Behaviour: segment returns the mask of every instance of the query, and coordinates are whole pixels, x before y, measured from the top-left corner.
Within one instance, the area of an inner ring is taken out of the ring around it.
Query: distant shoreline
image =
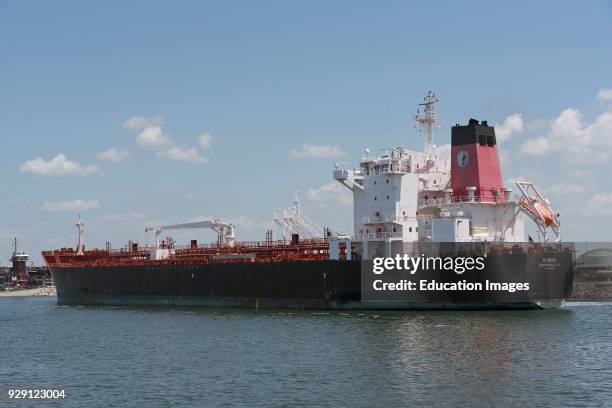
[[[56,291],[55,287],[43,287],[41,288],[25,289],[6,291],[0,291],[0,297],[33,297],[52,296],[56,296]]]

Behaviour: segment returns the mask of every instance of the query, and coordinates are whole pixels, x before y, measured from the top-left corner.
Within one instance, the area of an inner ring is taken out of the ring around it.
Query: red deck
[[[221,246],[217,244],[177,246],[171,247],[174,251],[167,259],[159,260],[151,259],[151,251],[155,247],[143,247],[135,245],[116,250],[106,249],[93,249],[85,250],[82,255],[77,255],[75,250],[71,248],[64,248],[52,251],[43,251],[42,256],[49,267],[70,267],[126,265],[196,264],[238,262],[274,262],[324,260],[329,258],[328,251],[328,243],[326,239],[314,239],[295,242],[285,240],[264,242],[239,242],[233,247]]]

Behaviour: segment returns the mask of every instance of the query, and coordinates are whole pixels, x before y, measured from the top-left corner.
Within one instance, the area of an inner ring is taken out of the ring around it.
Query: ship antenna
[[[78,236],[77,247],[77,255],[83,255],[83,239],[84,229],[85,223],[81,221],[81,217],[79,213],[77,221],[75,222],[75,226],[77,229]]]
[[[439,101],[434,92],[430,90],[426,94],[424,98],[424,102],[418,105],[424,107],[422,113],[419,107],[414,115],[414,120],[420,124],[423,141],[423,148],[425,153],[429,156],[433,155],[433,145],[432,126],[437,120],[435,109],[435,104]]]

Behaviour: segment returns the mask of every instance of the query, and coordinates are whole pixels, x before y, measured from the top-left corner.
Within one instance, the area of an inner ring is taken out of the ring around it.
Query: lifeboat
[[[525,198],[521,199],[521,205],[528,211],[543,223],[545,227],[548,227],[554,223],[554,216],[552,212],[548,206],[543,204],[538,201],[536,196],[534,195],[529,197],[533,205],[530,204],[530,201]]]

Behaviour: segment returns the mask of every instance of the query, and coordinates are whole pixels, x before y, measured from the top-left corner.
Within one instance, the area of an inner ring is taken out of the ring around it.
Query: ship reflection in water
[[[62,402],[63,407],[102,406],[308,406],[353,407],[390,406],[610,406],[612,402],[611,330],[612,304],[573,304],[566,308],[536,312],[344,312],[326,311],[310,312],[269,310],[87,307],[57,306],[51,298],[1,299],[0,318],[3,323],[4,364],[0,367],[0,378],[11,378],[15,384],[65,389],[70,398]],[[20,367],[18,376],[12,367]]]

